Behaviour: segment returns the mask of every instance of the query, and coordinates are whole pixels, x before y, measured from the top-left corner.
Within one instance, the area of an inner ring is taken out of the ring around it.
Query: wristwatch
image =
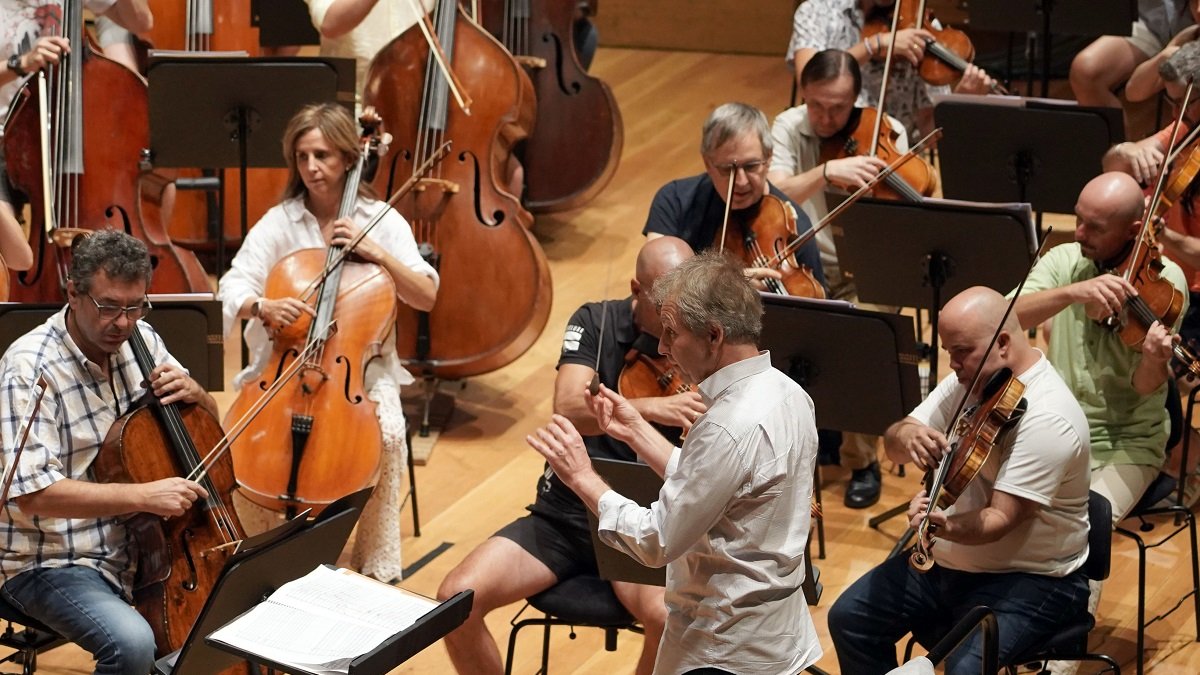
[[[28,74],[22,67],[21,62],[21,54],[12,54],[7,61],[7,69],[14,73],[19,77],[22,77]]]
[[[263,300],[260,298],[253,302],[250,308],[250,313],[251,317],[257,318],[260,313]]]

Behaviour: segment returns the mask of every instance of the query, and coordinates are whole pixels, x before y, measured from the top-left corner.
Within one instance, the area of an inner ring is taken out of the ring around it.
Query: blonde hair
[[[300,109],[289,122],[284,134],[282,144],[283,153],[289,174],[283,197],[287,199],[302,196],[307,193],[296,163],[296,147],[300,139],[310,131],[318,130],[333,149],[342,153],[344,160],[351,168],[361,154],[360,139],[353,119],[345,107],[331,103],[309,104]],[[359,196],[371,198],[375,197],[374,191],[366,181],[361,181],[358,190]]]

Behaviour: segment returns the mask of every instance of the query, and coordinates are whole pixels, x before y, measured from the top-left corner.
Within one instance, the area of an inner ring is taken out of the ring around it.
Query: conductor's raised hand
[[[645,420],[635,407],[625,398],[618,393],[601,384],[598,393],[593,396],[590,391],[585,391],[585,400],[589,408],[596,419],[601,430],[606,434],[620,441],[629,443],[635,434],[635,428],[640,424],[644,424]]]
[[[526,436],[526,443],[544,457],[554,472],[570,487],[580,476],[594,472],[583,439],[569,419],[564,416],[555,414],[549,423]]]

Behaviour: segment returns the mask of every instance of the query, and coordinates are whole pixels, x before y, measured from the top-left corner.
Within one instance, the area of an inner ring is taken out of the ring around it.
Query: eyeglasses
[[[753,160],[739,163],[735,162],[720,165],[714,164],[710,165],[724,178],[734,174],[739,169],[743,171],[748,175],[757,174],[765,170],[767,166],[765,160]]]
[[[96,308],[98,316],[102,321],[109,322],[113,322],[123,314],[130,321],[136,321],[146,316],[152,308],[151,302],[147,299],[140,304],[132,306],[124,307],[116,305],[108,305],[99,303],[93,296],[87,293],[87,297],[92,301]]]

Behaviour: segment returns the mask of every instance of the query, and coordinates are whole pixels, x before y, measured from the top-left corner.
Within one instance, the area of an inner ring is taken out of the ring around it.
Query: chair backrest
[[[1090,490],[1088,503],[1089,529],[1088,540],[1089,550],[1088,557],[1084,564],[1084,572],[1089,579],[1098,581],[1106,579],[1110,572],[1112,532],[1111,524],[1112,520],[1112,512],[1111,505],[1107,498],[1094,491]]]

